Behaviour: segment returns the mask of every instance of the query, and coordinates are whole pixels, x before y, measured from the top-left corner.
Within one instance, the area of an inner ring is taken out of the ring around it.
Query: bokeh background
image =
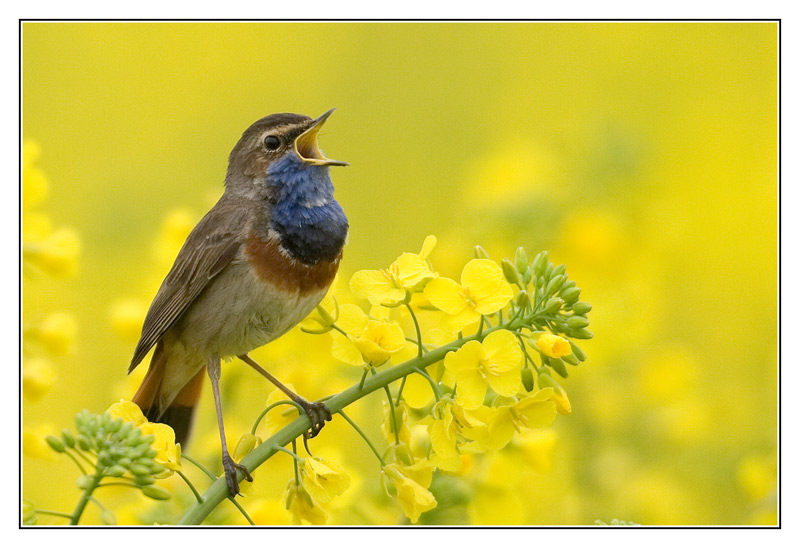
[[[266,114],[287,111],[313,115],[337,106],[320,139],[327,155],[353,164],[333,171],[338,196],[352,223],[339,283],[343,291],[356,269],[386,267],[401,251],[417,251],[427,233],[440,239],[431,259],[438,272],[455,278],[477,243],[498,260],[524,245],[532,255],[545,248],[556,263],[565,263],[590,303],[594,340],[584,345],[589,359],[564,380],[574,412],[478,463],[468,476],[440,479],[437,509],[422,517],[422,523],[525,524],[585,524],[616,518],[644,524],[769,524],[777,521],[777,23],[225,23],[24,23],[22,40],[23,132],[31,175],[23,188],[23,239],[40,240],[59,234],[49,272],[24,273],[23,496],[40,507],[70,512],[78,498],[74,465],[44,447],[40,436],[72,426],[73,415],[84,407],[99,413],[119,398],[130,398],[145,367],[129,378],[125,374],[147,306],[188,231],[221,193],[227,155],[245,127]],[[330,512],[329,523],[404,523],[397,506],[381,492],[376,461],[347,426],[334,422],[315,447],[343,461],[356,480]],[[328,339],[295,332],[254,355],[311,398],[352,385],[359,372],[330,358]],[[252,424],[271,388],[237,362],[223,368],[228,429],[233,441]],[[261,470],[245,506],[259,523],[288,523],[279,498],[292,474],[288,457],[280,454]],[[146,504],[110,489],[103,495],[124,523],[162,523],[181,510],[180,502]],[[218,444],[210,392],[206,389],[191,453],[218,470]],[[351,414],[379,439],[378,396],[355,405]],[[242,524],[242,518],[223,504],[211,520]]]

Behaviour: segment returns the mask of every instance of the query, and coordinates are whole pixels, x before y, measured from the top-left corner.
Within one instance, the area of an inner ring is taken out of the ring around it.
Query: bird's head
[[[307,175],[324,172],[327,177],[327,166],[348,166],[348,163],[327,158],[319,147],[318,140],[319,131],[335,109],[331,109],[314,119],[304,115],[288,113],[273,114],[256,121],[246,130],[230,154],[226,185],[247,192],[249,187],[259,183],[264,184],[270,178],[290,178],[303,174]]]

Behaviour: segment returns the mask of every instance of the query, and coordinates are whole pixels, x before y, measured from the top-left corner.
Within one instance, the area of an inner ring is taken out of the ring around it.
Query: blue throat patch
[[[271,218],[272,228],[280,235],[281,244],[293,258],[298,259],[305,263],[313,264],[323,260],[333,260],[337,258],[344,244],[348,231],[348,222],[343,210],[333,196],[334,188],[329,175],[329,166],[308,165],[295,155],[290,153],[270,165],[267,171],[267,184],[274,192],[276,202],[272,210]]]

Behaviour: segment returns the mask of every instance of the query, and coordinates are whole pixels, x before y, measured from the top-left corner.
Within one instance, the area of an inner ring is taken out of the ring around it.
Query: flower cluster
[[[545,251],[530,261],[521,247],[513,261],[496,263],[480,247],[462,269],[459,282],[439,274],[428,259],[437,241],[429,235],[419,253],[403,253],[386,269],[355,272],[349,283],[353,295],[370,303],[368,312],[355,304],[340,304],[332,293],[303,324],[304,331],[317,334],[332,332],[332,355],[343,363],[363,367],[362,386],[366,377],[390,365],[409,370],[397,387],[385,386],[383,431],[389,446],[383,453],[358,429],[381,463],[381,480],[388,495],[396,499],[408,519],[414,523],[438,505],[431,482],[438,474],[461,474],[471,456],[505,448],[517,433],[549,426],[559,413],[567,414],[572,410],[566,391],[552,376],[567,377],[567,365],[577,365],[587,357],[572,339],[590,339],[587,315],[592,306],[579,300],[581,290],[566,276],[565,267],[551,264]],[[303,459],[294,454],[297,473],[286,494],[286,502],[296,522],[323,523],[325,514],[321,506],[345,490],[350,481],[339,465],[313,457]],[[411,434],[421,428],[428,436],[421,444]],[[267,414],[268,424],[282,415]]]

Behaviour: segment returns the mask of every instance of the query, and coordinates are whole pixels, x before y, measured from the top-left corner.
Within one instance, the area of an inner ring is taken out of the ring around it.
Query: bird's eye
[[[281,144],[281,140],[277,137],[272,135],[266,137],[264,141],[265,147],[269,150],[275,150],[279,148]]]

